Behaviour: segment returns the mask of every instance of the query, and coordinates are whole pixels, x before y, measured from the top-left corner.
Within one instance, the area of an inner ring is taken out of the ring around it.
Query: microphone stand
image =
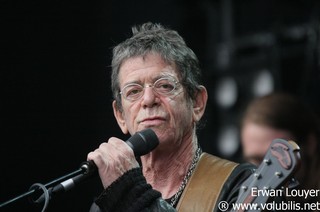
[[[33,203],[40,203],[44,201],[45,201],[44,206],[42,211],[44,212],[45,211],[52,196],[52,195],[60,192],[69,190],[75,186],[75,184],[76,184],[86,179],[90,176],[96,171],[96,167],[94,163],[92,161],[88,161],[81,164],[80,168],[75,171],[74,171],[63,176],[53,180],[44,185],[40,183],[36,183],[31,186],[28,192],[26,192],[5,202],[0,204],[0,209],[16,201],[26,197],[30,197],[33,194],[41,190],[43,191],[43,194],[36,200],[31,199]]]
[[[91,176],[96,172],[97,172],[97,168],[93,161],[87,161],[81,164],[79,169],[44,185],[39,183],[34,184],[30,187],[29,191],[4,203],[0,204],[0,209],[5,206],[17,200],[30,195],[42,189],[44,193],[36,200],[31,200],[35,203],[39,203],[45,200],[44,206],[42,211],[44,212],[52,195],[62,191],[66,191],[71,189],[77,184]],[[155,148],[156,148],[159,143],[158,137],[153,130],[149,128],[136,133],[126,141],[126,144],[133,150],[136,157],[144,155],[148,153]],[[54,185],[58,183],[61,184]],[[39,187],[35,189],[35,187]],[[46,187],[50,187],[49,189]]]

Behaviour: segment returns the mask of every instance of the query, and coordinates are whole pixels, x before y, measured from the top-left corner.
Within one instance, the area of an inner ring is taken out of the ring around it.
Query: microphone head
[[[145,129],[136,133],[125,142],[133,149],[133,150],[136,157],[144,155],[150,152],[158,146],[159,142],[158,138],[156,134],[152,129],[148,128],[149,129]]]

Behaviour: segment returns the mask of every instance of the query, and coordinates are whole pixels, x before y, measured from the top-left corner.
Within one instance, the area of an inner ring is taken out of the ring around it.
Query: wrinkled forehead
[[[148,54],[144,56],[137,56],[126,59],[121,65],[119,71],[119,81],[121,86],[125,83],[141,81],[151,81],[151,82],[160,78],[169,76],[175,78],[173,79],[179,80],[179,72],[178,72],[175,64],[170,63],[166,61],[158,54]]]

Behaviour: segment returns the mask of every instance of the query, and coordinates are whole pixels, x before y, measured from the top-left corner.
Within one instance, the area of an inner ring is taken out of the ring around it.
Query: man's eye
[[[169,92],[173,90],[174,89],[174,85],[170,83],[162,83],[158,84],[156,88],[158,88],[156,89],[162,92]]]
[[[135,87],[137,88],[131,88],[127,90],[126,95],[127,96],[133,96],[139,94],[142,90],[143,89],[139,88]]]

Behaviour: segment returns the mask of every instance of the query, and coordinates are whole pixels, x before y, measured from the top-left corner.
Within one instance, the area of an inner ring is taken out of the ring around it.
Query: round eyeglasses
[[[172,94],[176,89],[179,83],[179,82],[172,78],[168,77],[164,77],[155,81],[153,85],[146,85],[144,86],[140,84],[135,83],[131,83],[127,85],[121,90],[120,95],[122,95],[124,99],[131,101],[133,101],[137,100],[142,97],[144,93],[144,89],[147,87],[151,87],[157,94],[167,96]]]

